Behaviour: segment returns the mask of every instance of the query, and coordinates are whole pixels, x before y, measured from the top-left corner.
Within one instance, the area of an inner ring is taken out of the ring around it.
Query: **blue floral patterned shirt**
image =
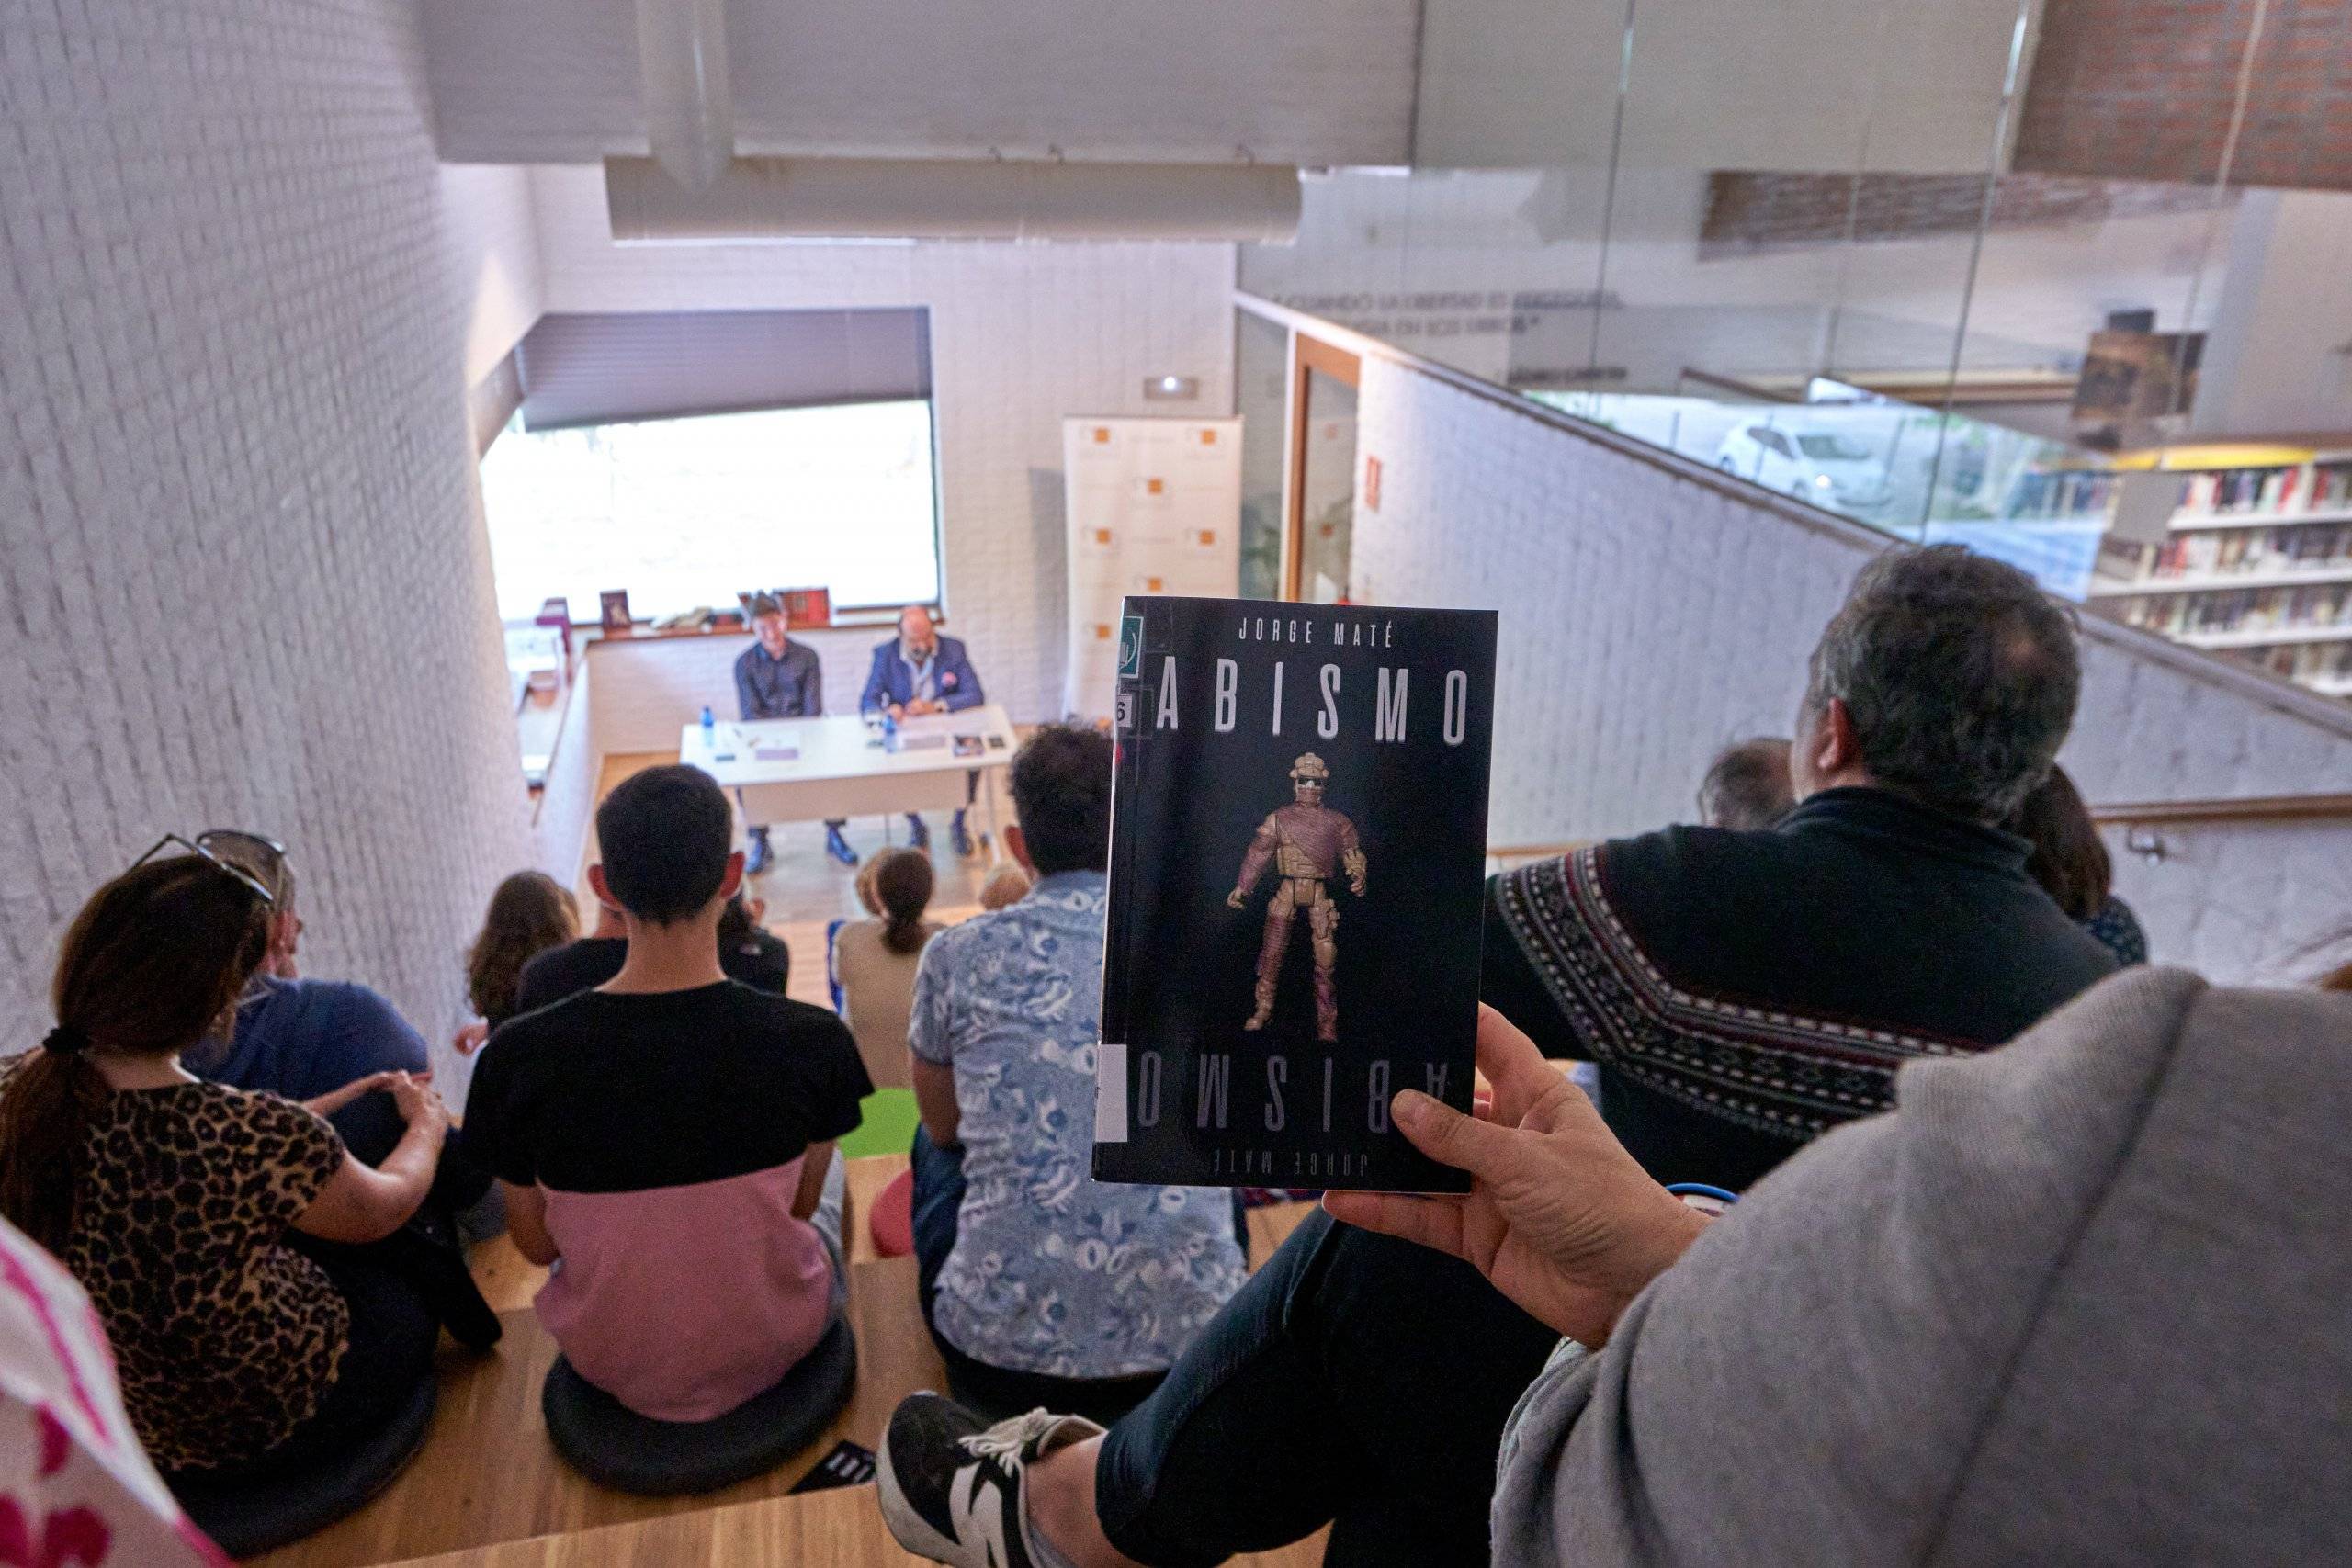
[[[933,938],[922,953],[914,992],[909,1038],[917,1057],[954,1068],[966,1183],[956,1243],[936,1285],[935,1326],[958,1349],[990,1366],[1073,1379],[1110,1378],[1165,1370],[1245,1280],[1247,1265],[1235,1234],[1231,1193],[1220,1189],[1098,1184],[1090,1176],[1105,901],[1104,874],[1080,871],[1046,876],[1016,905],[974,918]]]

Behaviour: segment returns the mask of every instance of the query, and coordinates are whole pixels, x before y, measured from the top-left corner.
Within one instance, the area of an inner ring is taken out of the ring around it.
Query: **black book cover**
[[[1101,1180],[1428,1191],[1464,1191],[1468,1178],[1422,1156],[1391,1125],[1389,1100],[1400,1089],[1419,1088],[1466,1111],[1472,1102],[1497,621],[1493,612],[1310,605],[1150,596],[1124,604],[1093,1174]]]

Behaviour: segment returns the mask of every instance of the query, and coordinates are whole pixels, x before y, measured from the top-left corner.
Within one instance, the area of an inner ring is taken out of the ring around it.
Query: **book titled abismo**
[[[1391,1124],[1392,1095],[1414,1087],[1466,1111],[1472,1100],[1497,621],[1493,613],[1156,597],[1125,600],[1114,716],[1117,748],[1092,1174],[1103,1181],[1462,1191],[1467,1178],[1420,1156]]]

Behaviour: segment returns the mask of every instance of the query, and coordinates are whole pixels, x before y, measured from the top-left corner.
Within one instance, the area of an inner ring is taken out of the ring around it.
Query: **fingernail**
[[[1398,1092],[1393,1100],[1393,1114],[1399,1122],[1418,1123],[1426,1119],[1433,1103],[1429,1096],[1419,1090],[1407,1089]]]

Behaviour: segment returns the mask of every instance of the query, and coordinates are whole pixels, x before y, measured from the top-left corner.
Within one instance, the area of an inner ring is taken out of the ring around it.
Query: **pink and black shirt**
[[[729,981],[684,991],[634,996],[591,990],[502,1025],[487,1045],[470,1088],[465,1128],[468,1149],[506,1182],[541,1187],[561,1261],[536,1300],[537,1310],[577,1371],[632,1409],[658,1419],[695,1422],[721,1415],[778,1382],[828,1328],[833,1265],[815,1229],[791,1213],[808,1147],[853,1131],[871,1086],[848,1029],[831,1012]]]

